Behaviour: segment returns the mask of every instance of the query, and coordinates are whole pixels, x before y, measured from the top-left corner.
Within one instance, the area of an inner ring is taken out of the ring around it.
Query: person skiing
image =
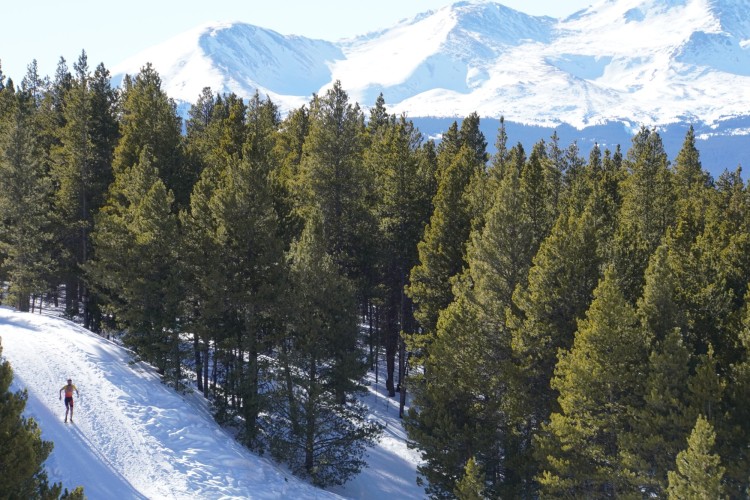
[[[72,383],[72,379],[68,379],[67,384],[60,389],[59,394],[61,400],[63,391],[65,392],[65,405],[66,409],[65,418],[65,423],[67,423],[68,417],[68,412],[70,412],[70,420],[73,424],[73,408],[74,410],[73,394],[74,390],[76,394],[79,398],[80,396],[79,392],[76,386]]]

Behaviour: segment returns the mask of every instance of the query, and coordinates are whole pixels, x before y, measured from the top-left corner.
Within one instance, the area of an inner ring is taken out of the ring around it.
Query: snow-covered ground
[[[162,384],[153,369],[140,363],[132,363],[128,351],[68,321],[51,316],[17,312],[0,307],[0,332],[4,358],[11,363],[14,373],[13,391],[27,389],[29,395],[25,415],[39,422],[44,440],[54,441],[54,450],[45,464],[50,480],[71,488],[82,485],[89,499],[166,498],[201,498],[316,499],[343,497],[359,499],[393,499],[424,498],[424,490],[416,485],[417,453],[406,448],[405,435],[399,419],[397,402],[382,395],[382,384],[372,386],[365,402],[371,407],[371,417],[386,425],[380,442],[368,450],[368,468],[345,485],[324,491],[300,480],[268,458],[257,456],[239,444],[214,421],[204,399],[199,394],[181,395]],[[69,377],[81,392],[75,408],[75,424],[63,424],[64,407],[57,395]]]

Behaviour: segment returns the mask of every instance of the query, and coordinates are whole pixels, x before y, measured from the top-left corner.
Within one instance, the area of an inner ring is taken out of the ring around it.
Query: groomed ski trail
[[[42,437],[55,443],[54,451],[45,464],[51,481],[62,481],[67,489],[82,485],[88,498],[210,498],[305,499],[339,498],[334,494],[313,487],[284,472],[268,460],[250,453],[216,424],[197,396],[181,396],[163,385],[151,367],[131,363],[131,357],[125,349],[65,320],[0,308],[0,331],[4,358],[11,362],[14,374],[13,390],[27,389],[29,395],[25,415],[36,419],[42,430]],[[64,424],[65,409],[58,392],[70,377],[81,393],[75,400],[75,424]]]

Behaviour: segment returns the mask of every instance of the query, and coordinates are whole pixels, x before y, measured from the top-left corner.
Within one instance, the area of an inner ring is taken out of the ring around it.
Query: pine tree
[[[348,95],[342,88],[339,81],[321,97],[316,97],[311,104],[310,115],[310,128],[303,147],[300,180],[297,186],[302,189],[300,199],[306,211],[318,211],[322,213],[329,252],[349,276],[363,286],[367,264],[367,236],[374,233],[374,222],[365,203],[367,190],[371,183],[366,169],[362,168],[362,156],[365,144],[364,116],[357,104],[350,104]]]
[[[553,373],[558,349],[568,349],[572,344],[577,320],[581,319],[591,302],[593,292],[600,277],[600,267],[602,263],[598,255],[595,217],[588,209],[578,217],[574,214],[561,215],[548,238],[541,244],[528,275],[528,285],[517,288],[513,299],[525,320],[513,330],[513,349],[520,362],[529,386],[535,389],[529,392],[537,396],[537,402],[527,405],[533,422],[546,418],[551,408],[551,395],[545,390]]]
[[[186,152],[188,156],[197,155],[199,160],[207,156],[212,148],[212,140],[209,129],[214,118],[222,101],[218,95],[215,98],[210,87],[204,87],[201,93],[188,111],[188,118],[185,122],[186,136]],[[202,172],[201,168],[198,172]]]
[[[384,101],[379,101],[382,108],[376,116],[380,121],[376,129],[371,117],[369,129],[371,135],[370,142],[364,156],[365,165],[374,173],[376,198],[372,213],[379,222],[377,243],[379,278],[382,306],[378,309],[383,319],[378,323],[383,326],[386,354],[387,375],[386,386],[390,396],[395,396],[396,386],[394,373],[396,352],[401,350],[402,332],[412,333],[415,329],[411,304],[404,292],[410,271],[417,261],[416,248],[429,215],[430,201],[424,187],[432,173],[420,169],[419,148],[422,138],[411,122],[407,122],[405,118],[388,120],[384,116]],[[399,368],[399,383],[404,382],[403,361]],[[405,356],[401,351],[400,358]]]
[[[675,202],[676,222],[673,236],[683,247],[692,244],[695,240],[705,229],[706,212],[710,209],[711,196],[709,190],[713,184],[711,177],[702,169],[699,152],[696,148],[694,131],[692,125],[687,131],[683,145],[675,160],[674,173]]]
[[[273,103],[270,98],[262,99],[257,91],[248,102],[247,111],[247,135],[243,147],[243,154],[264,165],[271,169],[274,158],[272,154],[275,143],[275,135],[280,124],[280,118],[278,106]]]
[[[419,322],[423,331],[429,335],[434,334],[439,311],[445,308],[452,301],[451,279],[464,269],[465,245],[470,233],[472,214],[468,199],[466,195],[470,180],[474,177],[478,167],[474,161],[474,152],[467,148],[461,148],[454,162],[445,170],[433,202],[434,210],[429,223],[425,228],[424,235],[418,246],[419,264],[411,270],[408,294],[415,303],[416,307],[415,316]]]
[[[513,297],[513,307],[517,314],[509,315],[508,325],[512,336],[512,354],[517,370],[513,393],[514,400],[512,418],[519,440],[518,449],[523,451],[524,458],[518,462],[523,469],[522,477],[531,477],[537,472],[538,462],[534,461],[532,447],[534,436],[539,432],[540,424],[548,419],[551,412],[557,409],[555,392],[549,390],[557,359],[556,353],[569,349],[572,344],[577,321],[581,320],[589,307],[600,273],[601,261],[597,254],[596,223],[590,209],[581,214],[561,215],[548,238],[542,243],[535,257],[526,282],[519,283]]]
[[[356,302],[351,284],[341,272],[331,255],[327,253],[321,218],[313,215],[299,239],[289,251],[290,280],[286,303],[292,306],[279,356],[278,384],[274,384],[276,401],[274,415],[269,415],[267,424],[273,453],[289,464],[293,472],[311,478],[314,484],[322,486],[344,483],[364,466],[363,453],[379,432],[379,425],[365,421],[364,407],[354,398],[362,389],[360,381],[367,366],[361,361],[358,345]]]
[[[276,106],[269,100],[261,101],[257,95],[247,106],[234,95],[218,97],[209,105],[210,92],[204,90],[203,112],[194,106],[189,128],[188,152],[201,164],[201,177],[192,190],[190,210],[181,214],[186,236],[185,270],[190,283],[190,293],[185,302],[196,334],[194,338],[194,355],[204,374],[198,377],[199,384],[208,384],[208,344],[215,345],[225,373],[223,386],[214,388],[218,416],[222,421],[240,413],[244,423],[241,436],[248,445],[259,446],[257,416],[266,407],[260,391],[262,383],[260,357],[262,352],[272,349],[280,314],[275,305],[281,274],[283,243],[272,183],[275,161],[272,153],[278,121]],[[227,283],[218,297],[215,288],[216,282]]]
[[[32,107],[39,108],[46,91],[49,86],[49,79],[40,75],[38,71],[38,64],[35,58],[27,67],[27,72],[21,82],[20,91],[28,97]]]
[[[720,456],[711,452],[714,446],[716,435],[710,422],[701,415],[696,421],[695,426],[688,440],[688,448],[678,454],[676,461],[676,470],[669,472],[668,498],[681,500],[716,499],[725,498],[722,482],[725,469],[721,464]]]
[[[183,238],[181,264],[187,286],[183,305],[186,327],[193,332],[193,355],[196,366],[196,382],[199,389],[215,400],[217,418],[222,422],[229,418],[228,402],[236,398],[235,373],[241,373],[242,361],[231,349],[236,348],[242,336],[242,325],[238,320],[237,303],[228,303],[224,293],[216,293],[215,283],[228,282],[222,262],[226,252],[217,236],[218,221],[212,201],[227,169],[237,172],[236,163],[243,160],[243,147],[247,134],[246,117],[247,105],[234,94],[213,96],[209,88],[204,88],[197,102],[191,107],[186,125],[186,159],[191,165],[188,170],[198,173],[199,179],[193,186],[189,207],[179,213]],[[209,373],[210,345],[214,348],[213,359],[221,358],[226,377],[215,371],[212,378]],[[226,381],[219,390],[216,381],[222,378]]]
[[[196,385],[198,390],[209,398],[209,346],[213,340],[214,347],[218,345],[218,334],[216,325],[221,325],[224,311],[222,294],[215,293],[215,283],[221,283],[223,278],[217,266],[209,264],[220,261],[222,251],[214,239],[214,223],[209,206],[209,202],[219,181],[218,169],[211,167],[202,170],[201,177],[193,188],[189,209],[179,212],[183,238],[183,248],[181,252],[181,261],[186,294],[182,306],[185,316],[186,328],[193,332],[193,353],[195,361]]]
[[[74,65],[76,74],[62,102],[64,123],[57,131],[59,145],[52,150],[52,165],[51,174],[56,186],[54,202],[60,222],[58,229],[65,259],[63,266],[63,276],[66,286],[66,310],[69,315],[78,314],[78,299],[84,299],[84,323],[86,327],[96,326],[97,321],[91,321],[93,305],[82,281],[81,266],[87,262],[91,254],[90,232],[92,228],[94,215],[103,204],[106,191],[112,179],[111,162],[117,131],[114,114],[114,95],[109,85],[108,72],[102,67],[98,68],[96,76],[92,76],[89,72],[86,55],[84,51]]]
[[[696,139],[693,126],[691,125],[686,133],[682,147],[675,159],[674,169],[676,194],[678,198],[682,198],[689,194],[694,194],[696,190],[706,187],[710,187],[712,183],[709,175],[702,168],[700,158],[700,154],[696,146]]]
[[[426,491],[431,498],[450,498],[464,472],[464,465],[473,455],[492,475],[490,483],[501,482],[494,476],[501,471],[496,457],[502,421],[498,421],[498,408],[503,402],[500,394],[493,392],[505,374],[492,372],[497,365],[488,363],[483,350],[490,351],[498,358],[503,357],[494,344],[483,343],[489,338],[481,334],[483,327],[477,307],[462,292],[440,315],[437,332],[429,348],[430,355],[424,362],[424,375],[413,375],[409,378],[412,389],[413,402],[404,420],[410,442],[420,449],[424,465],[418,466],[418,471],[426,480]]]
[[[674,329],[659,342],[651,353],[649,361],[644,403],[643,407],[631,409],[632,430],[621,435],[621,458],[624,467],[631,472],[630,481],[634,490],[642,490],[658,497],[666,495],[667,479],[667,472],[672,468],[677,455],[690,431],[694,414],[690,406],[688,388],[690,354],[682,341],[679,329]]]
[[[303,177],[300,173],[304,145],[310,124],[310,113],[304,106],[298,109],[290,111],[280,126],[274,151],[278,164],[278,169],[272,174],[274,183],[278,188],[279,196],[277,201],[282,219],[282,223],[285,243],[288,244],[301,233],[303,224],[303,211],[304,204],[300,198],[304,191],[302,186],[304,182]]]
[[[235,318],[234,335],[227,340],[236,353],[232,360],[237,381],[244,423],[243,440],[249,444],[256,444],[257,418],[263,407],[260,394],[261,374],[260,355],[271,346],[267,343],[273,338],[278,316],[275,303],[278,296],[283,262],[283,249],[278,220],[271,201],[271,193],[265,165],[247,157],[240,162],[231,164],[221,172],[220,180],[209,201],[210,218],[209,233],[218,246],[219,260],[210,264],[217,267],[221,281],[226,283],[223,293],[227,315]],[[204,293],[212,293],[209,288]]]
[[[638,326],[636,314],[619,289],[616,276],[612,269],[608,269],[594,294],[594,299],[584,319],[580,321],[572,349],[562,352],[550,386],[559,392],[560,413],[553,413],[540,438],[539,445],[540,455],[546,464],[544,473],[539,477],[543,495],[581,497],[614,496],[630,492],[626,479],[627,471],[622,470],[618,460],[619,451],[618,438],[628,426],[628,410],[639,405],[644,393],[642,371],[648,355],[649,339]]]
[[[645,273],[645,284],[642,295],[637,304],[639,316],[643,327],[653,339],[660,341],[672,332],[674,328],[685,329],[687,324],[684,314],[676,300],[676,277],[670,266],[669,249],[667,244],[661,244],[651,257],[649,265]]]
[[[446,131],[441,135],[441,139],[436,149],[437,168],[436,173],[436,181],[440,182],[449,166],[453,162],[461,147],[461,140],[460,140],[458,123],[455,120]]]
[[[744,444],[750,442],[750,295],[746,295],[745,306],[742,319],[742,324],[737,336],[742,354],[738,362],[732,365],[728,375],[726,394],[725,436],[719,440],[719,449],[722,456],[727,457],[726,463],[726,484],[728,496],[740,496],[750,490],[750,478],[747,473],[750,468],[750,452]]]
[[[693,424],[695,413],[690,404],[689,384],[691,355],[683,341],[682,334],[686,327],[684,316],[675,301],[675,277],[669,266],[668,247],[662,244],[652,256],[646,273],[644,291],[637,304],[637,311],[641,327],[654,342],[649,361],[643,405],[631,409],[631,430],[621,436],[621,453],[624,466],[634,474],[631,478],[633,488],[646,490],[657,496],[664,496],[667,485],[667,474]]]
[[[97,216],[95,229],[92,235],[95,255],[86,268],[92,282],[109,300],[108,307],[120,326],[128,331],[125,340],[143,359],[154,364],[170,383],[178,387],[181,382],[181,356],[179,350],[178,307],[181,297],[177,264],[177,217],[170,211],[174,198],[161,181],[146,148],[136,164],[117,173],[108,194],[108,200]]]
[[[750,226],[747,222],[750,209],[747,188],[741,178],[733,174],[722,182],[717,194],[710,197],[705,212],[705,229],[695,241],[687,255],[680,255],[675,266],[681,270],[680,279],[681,299],[685,301],[690,312],[689,318],[691,325],[689,337],[697,352],[706,352],[708,343],[713,345],[720,364],[725,366],[736,362],[741,355],[736,347],[738,343],[734,340],[726,341],[734,337],[739,329],[738,320],[742,316],[743,298],[747,292],[748,278],[750,274]]]
[[[716,421],[717,417],[722,414],[722,404],[726,383],[721,376],[719,372],[718,360],[716,358],[712,346],[709,345],[707,353],[699,356],[695,372],[687,384],[690,391],[690,405],[697,413],[705,416],[710,421]]]
[[[127,76],[124,81],[124,87],[121,106],[121,136],[114,153],[113,168],[116,174],[138,163],[143,152],[146,148],[152,158],[153,166],[169,191],[174,193],[177,204],[182,207],[187,204],[192,185],[197,179],[197,173],[185,170],[190,165],[183,161],[181,130],[181,119],[176,115],[176,103],[169,98],[161,87],[161,78],[149,62],[134,78]]]
[[[533,255],[537,252],[532,225],[532,216],[522,189],[523,151],[519,144],[511,150],[507,166],[497,188],[483,227],[473,228],[467,252],[467,270],[453,280],[453,302],[440,312],[436,332],[429,346],[423,376],[413,376],[414,405],[404,421],[409,437],[422,451],[426,465],[420,469],[429,481],[429,493],[436,497],[452,493],[467,461],[472,456],[486,473],[486,493],[490,496],[524,496],[532,493],[529,469],[530,436],[519,422],[518,416],[526,405],[526,384],[518,376],[512,358],[512,337],[506,323],[506,311],[513,307],[512,298],[514,289],[526,279]]]
[[[21,311],[28,311],[30,295],[48,291],[50,278],[55,271],[55,263],[52,258],[54,235],[51,206],[52,186],[45,164],[46,153],[40,141],[41,129],[35,102],[36,98],[31,89],[17,94],[12,109],[8,111],[9,122],[0,139],[0,224],[0,255],[5,256],[1,264],[10,283],[10,292],[14,306]]]
[[[624,291],[628,300],[634,303],[643,287],[643,274],[647,266],[649,258],[662,241],[667,231],[674,223],[674,192],[672,184],[672,175],[668,168],[668,160],[660,137],[657,132],[642,128],[633,139],[626,166],[630,173],[623,182],[623,199],[618,222],[618,227],[614,242],[614,262],[623,281]]]
[[[482,500],[485,498],[483,494],[483,472],[472,457],[466,464],[464,477],[458,483],[455,492],[457,499],[462,500]]]
[[[483,168],[488,159],[488,155],[486,150],[487,144],[485,137],[479,128],[480,122],[479,116],[475,111],[462,120],[461,126],[459,132],[458,139],[461,146],[467,148],[471,151],[473,159],[472,163]]]

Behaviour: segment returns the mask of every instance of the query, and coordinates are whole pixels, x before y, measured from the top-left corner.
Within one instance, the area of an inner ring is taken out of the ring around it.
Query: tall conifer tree
[[[688,448],[678,454],[676,462],[676,470],[669,472],[669,479],[668,498],[676,500],[719,499],[725,498],[722,482],[725,469],[721,464],[721,458],[712,451],[716,436],[712,426],[703,416],[699,416],[695,424],[693,431],[688,439]]]
[[[643,274],[647,266],[649,257],[661,243],[668,228],[673,227],[675,216],[674,191],[666,153],[661,138],[657,132],[642,128],[633,139],[626,164],[629,174],[623,183],[623,200],[618,222],[618,228],[614,243],[615,252],[614,261],[623,282],[625,296],[634,304],[643,286]]]
[[[383,109],[375,116],[377,127],[373,125],[372,116],[368,129],[371,135],[370,142],[364,157],[366,166],[374,173],[376,198],[373,209],[374,215],[379,222],[378,233],[379,282],[382,290],[382,310],[387,370],[386,388],[391,396],[395,396],[395,358],[402,341],[401,334],[415,331],[411,302],[405,294],[410,269],[417,263],[417,245],[429,215],[430,207],[429,194],[424,188],[432,174],[421,169],[418,153],[422,138],[411,122],[393,117],[389,120],[384,117],[384,102],[380,102]],[[399,383],[403,382],[404,372],[400,366]]]
[[[379,432],[379,425],[365,421],[364,407],[353,397],[363,389],[360,383],[366,369],[357,346],[358,333],[356,304],[349,280],[343,274],[326,250],[327,242],[323,234],[324,227],[319,216],[313,215],[298,241],[293,244],[288,254],[290,272],[287,302],[292,308],[287,324],[287,332],[280,347],[278,381],[270,397],[276,396],[275,415],[269,415],[268,425],[273,453],[288,463],[295,473],[308,477],[316,484],[322,486],[344,483],[364,466],[363,452]]]
[[[148,148],[153,165],[168,190],[172,191],[179,206],[185,206],[189,197],[190,190],[197,177],[197,172],[186,171],[187,163],[183,161],[181,130],[181,120],[176,113],[176,103],[163,91],[161,78],[149,62],[135,77],[126,76],[122,98],[121,137],[115,150],[113,166],[115,173],[121,172],[137,163],[143,151]]]
[[[628,409],[639,405],[643,395],[642,368],[646,362],[650,340],[638,325],[635,311],[620,291],[615,273],[609,268],[594,294],[594,299],[584,319],[580,321],[572,349],[562,352],[551,385],[559,394],[560,411],[553,414],[540,440],[540,451],[546,462],[545,471],[539,478],[543,495],[579,497],[605,497],[631,493],[618,459],[619,453],[618,438],[628,426]]]
[[[78,313],[78,302],[81,298],[84,303],[84,326],[96,328],[97,321],[92,321],[90,297],[82,281],[81,266],[85,264],[91,255],[90,233],[92,229],[94,215],[103,203],[106,191],[112,179],[111,162],[117,131],[114,114],[115,97],[109,84],[108,73],[101,66],[95,76],[90,74],[86,55],[84,51],[74,65],[75,76],[64,98],[63,110],[64,124],[58,131],[59,146],[52,150],[52,175],[56,185],[55,206],[61,221],[59,228],[61,241],[66,258],[63,270],[66,287],[66,311],[70,314]]]
[[[179,341],[178,306],[182,297],[177,264],[177,248],[174,243],[178,241],[177,217],[170,210],[175,199],[160,180],[148,150],[144,149],[137,164],[115,173],[115,179],[109,190],[107,201],[97,216],[95,229],[92,235],[95,255],[87,267],[90,278],[100,292],[109,298],[108,309],[115,317],[119,325],[127,330],[125,340],[143,359],[154,364],[170,383],[178,387],[181,382],[181,358]]]
[[[9,123],[0,140],[0,225],[0,255],[4,255],[3,268],[9,281],[13,305],[21,311],[29,311],[29,299],[31,295],[48,291],[50,279],[57,266],[53,259],[54,235],[53,222],[51,217],[52,185],[45,164],[47,155],[40,141],[41,129],[34,91],[30,89],[17,94],[11,109],[8,113]]]
[[[344,271],[357,284],[357,293],[362,299],[372,293],[374,250],[370,237],[375,231],[375,222],[367,202],[372,181],[369,171],[363,167],[362,159],[366,143],[364,117],[359,105],[350,103],[348,95],[337,80],[324,96],[316,96],[311,103],[309,130],[304,142],[299,181],[296,186],[300,191],[299,197],[304,211],[322,213],[329,252]]]

